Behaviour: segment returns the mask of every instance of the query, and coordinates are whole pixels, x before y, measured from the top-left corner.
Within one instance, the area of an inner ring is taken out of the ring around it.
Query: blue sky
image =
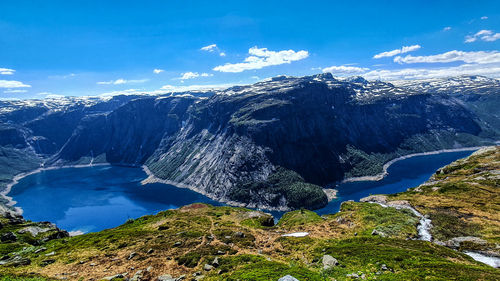
[[[371,79],[391,80],[427,78],[466,74],[478,74],[500,78],[500,1],[265,1],[90,1],[0,1],[0,98],[40,98],[67,95],[79,96],[142,92],[157,93],[210,86],[221,87],[228,85],[252,83],[268,77],[284,74],[298,76],[331,71],[335,76],[361,75]]]

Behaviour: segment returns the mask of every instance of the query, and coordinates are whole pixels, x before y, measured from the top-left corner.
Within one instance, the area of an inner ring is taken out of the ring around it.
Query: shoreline
[[[44,171],[61,169],[68,168],[81,168],[99,166],[103,166],[112,165],[109,163],[98,163],[94,164],[90,163],[88,164],[84,164],[68,165],[58,166],[40,167],[34,170],[27,172],[20,173],[15,175],[12,179],[5,187],[5,189],[0,192],[0,196],[4,197],[7,201],[6,206],[14,208],[14,212],[19,215],[22,215],[23,210],[19,207],[13,207],[17,202],[14,201],[12,197],[8,196],[13,186],[19,183],[20,180],[28,176],[39,173]]]
[[[488,147],[490,146],[479,146],[477,147],[467,147],[451,149],[444,149],[426,152],[416,153],[406,155],[395,158],[387,162],[383,166],[383,171],[377,175],[371,176],[352,177],[344,179],[339,183],[344,183],[364,181],[379,181],[389,174],[387,171],[390,166],[398,161],[403,160],[414,157],[420,156],[433,155],[443,153],[457,152],[466,151],[473,151]]]

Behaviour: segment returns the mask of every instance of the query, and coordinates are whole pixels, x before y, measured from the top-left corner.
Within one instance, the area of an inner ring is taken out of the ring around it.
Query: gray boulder
[[[324,255],[322,258],[323,269],[329,269],[338,265],[339,265],[339,263],[336,259],[329,255]]]

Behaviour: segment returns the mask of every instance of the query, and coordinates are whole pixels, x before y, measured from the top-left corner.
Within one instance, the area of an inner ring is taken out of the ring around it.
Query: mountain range
[[[322,188],[348,178],[378,174],[389,160],[412,153],[473,146],[491,145],[498,141],[500,133],[500,80],[478,76],[464,76],[427,80],[386,82],[365,80],[361,77],[337,78],[328,73],[303,77],[275,77],[249,86],[235,86],[224,90],[177,93],[157,96],[138,95],[86,98],[82,97],[35,100],[0,100],[0,189],[4,189],[14,175],[41,167],[99,163],[109,163],[114,165],[145,166],[157,178],[190,188],[220,201],[250,207],[283,210],[305,207],[311,209],[320,208],[327,204],[327,197]]]

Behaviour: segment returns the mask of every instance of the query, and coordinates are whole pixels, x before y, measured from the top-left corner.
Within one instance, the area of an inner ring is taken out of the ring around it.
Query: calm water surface
[[[68,168],[44,171],[29,176],[22,179],[14,186],[9,194],[24,211],[24,218],[34,221],[50,221],[56,223],[60,228],[72,231],[92,232],[117,226],[125,222],[129,218],[135,218],[163,210],[175,208],[195,202],[202,202],[217,205],[221,204],[190,190],[159,183],[143,185],[139,184],[146,176],[142,169],[110,166],[96,166],[83,168]],[[471,154],[471,152],[456,152],[414,157],[399,161],[390,166],[388,170],[389,175],[380,181],[367,181],[341,184],[337,187],[339,198],[333,201],[326,207],[316,211],[320,214],[334,213],[338,211],[342,201],[351,200],[357,201],[361,198],[373,194],[400,192],[420,184],[427,180],[438,168]],[[276,216],[282,216],[280,212],[271,212]]]
[[[144,215],[157,213],[162,210],[171,209],[197,202],[209,203],[215,205],[221,205],[207,197],[188,189],[180,188],[170,185],[158,183],[143,185],[140,182],[147,177],[143,169],[135,168],[108,166],[96,166],[81,168],[67,168],[43,171],[29,176],[22,179],[14,186],[9,194],[23,210],[25,218],[34,221],[48,221],[53,222],[61,228],[70,231],[92,232],[117,226],[125,222],[129,218],[137,218]]]

